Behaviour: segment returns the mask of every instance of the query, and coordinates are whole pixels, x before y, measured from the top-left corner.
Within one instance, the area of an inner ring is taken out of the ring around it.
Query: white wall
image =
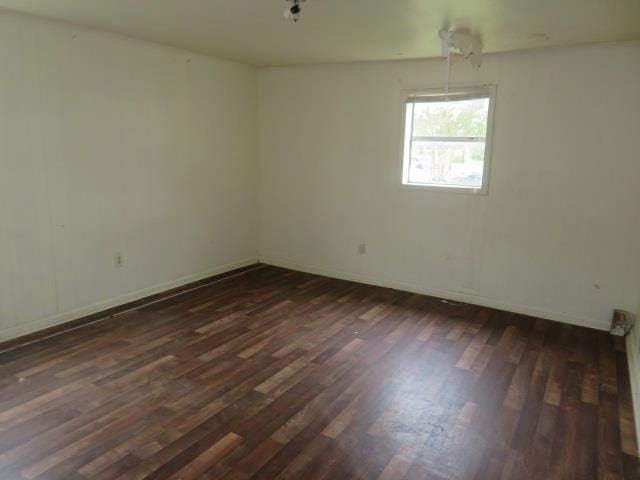
[[[599,328],[607,328],[613,307],[636,310],[639,283],[635,262],[640,236],[638,179],[640,175],[640,43],[487,56],[483,67],[476,72],[465,63],[455,62],[452,83],[492,82],[498,85],[489,195],[485,196],[400,189],[401,89],[441,86],[444,79],[444,60],[433,60],[263,69],[259,73],[261,189],[260,259],[265,262],[457,299]],[[365,241],[368,253],[358,256],[355,245]]]
[[[640,300],[636,311],[635,320],[630,332],[626,338],[626,350],[629,372],[632,397],[637,444],[640,445]],[[638,259],[638,264],[640,267],[640,259]]]
[[[116,36],[10,16],[0,16],[0,340],[10,338],[202,277],[257,261],[257,73],[253,68]],[[116,252],[124,256],[124,267],[114,268]]]
[[[638,323],[640,318],[640,308],[636,317],[635,323],[630,333],[626,338],[626,348],[631,388],[636,434],[638,444],[640,444],[640,333],[640,324]]]
[[[499,86],[489,196],[472,196],[400,189],[400,93],[402,89],[440,86],[445,75],[439,60],[262,69],[259,74],[253,68],[117,36],[2,14],[0,26],[0,341],[257,260],[260,230],[260,258],[266,262],[489,305],[606,329],[612,307],[634,310],[638,300],[639,221],[640,192],[635,187],[640,174],[637,140],[640,136],[640,44],[586,47],[486,57],[484,68],[475,72],[462,62],[454,66],[453,83],[493,82]],[[122,269],[113,265],[117,252],[125,257]],[[357,255],[356,245],[365,241],[368,254]],[[258,170],[261,174],[258,209]]]

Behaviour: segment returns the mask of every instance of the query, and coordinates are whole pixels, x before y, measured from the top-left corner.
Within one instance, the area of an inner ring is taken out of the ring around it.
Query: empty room
[[[0,0],[0,480],[530,480],[640,479],[640,154],[640,0]]]

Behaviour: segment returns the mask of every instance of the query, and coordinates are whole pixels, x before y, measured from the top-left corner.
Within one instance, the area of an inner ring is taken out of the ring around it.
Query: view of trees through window
[[[432,101],[407,103],[406,129],[407,135],[406,147],[408,159],[405,163],[405,183],[479,188],[482,186],[489,105],[489,98],[475,98],[462,100]]]

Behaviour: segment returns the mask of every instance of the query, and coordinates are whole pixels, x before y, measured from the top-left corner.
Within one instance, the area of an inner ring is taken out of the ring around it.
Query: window
[[[489,163],[491,121],[494,99],[494,87],[484,86],[461,90],[451,90],[446,96],[443,91],[412,93],[406,97],[405,110],[405,130],[402,184],[410,186],[420,186],[453,191],[464,191],[472,193],[483,193],[487,191]]]

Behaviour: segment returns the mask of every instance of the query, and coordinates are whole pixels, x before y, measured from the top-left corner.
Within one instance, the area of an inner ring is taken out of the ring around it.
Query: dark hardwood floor
[[[638,478],[638,462],[624,343],[607,333],[479,307],[444,303],[438,299],[265,266],[242,275],[23,347],[0,354],[0,479],[9,479],[387,479],[603,479]]]

